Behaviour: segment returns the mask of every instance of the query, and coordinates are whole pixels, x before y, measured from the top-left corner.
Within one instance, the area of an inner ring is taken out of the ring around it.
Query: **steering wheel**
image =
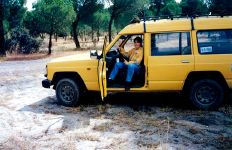
[[[129,58],[123,55],[119,50],[120,49],[117,49],[118,55],[119,53],[119,58],[121,62],[124,62],[124,60],[129,61]]]
[[[119,54],[118,50],[114,47],[110,49],[106,56],[106,59],[107,63],[109,66],[115,63],[117,57],[118,58],[119,58]]]
[[[128,61],[129,61],[129,58],[128,58],[122,54],[121,54],[119,49],[115,47],[112,47],[108,53],[106,57],[107,64],[109,64],[110,65],[115,63],[117,58],[119,58],[120,62],[124,62],[125,60]]]

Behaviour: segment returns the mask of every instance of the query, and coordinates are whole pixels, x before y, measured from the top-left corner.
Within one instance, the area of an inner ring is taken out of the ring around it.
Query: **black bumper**
[[[47,79],[46,79],[42,81],[42,86],[45,88],[50,88],[51,84],[51,83],[52,82]]]

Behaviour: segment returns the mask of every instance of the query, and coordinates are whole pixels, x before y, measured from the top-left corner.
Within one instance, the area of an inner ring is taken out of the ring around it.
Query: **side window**
[[[132,50],[130,49],[134,48],[134,40],[137,36],[138,37],[142,38],[142,42],[144,38],[143,35],[122,35],[114,45],[111,49],[112,50],[116,50],[119,45],[120,47],[120,45],[127,51]],[[143,47],[143,42],[142,45]],[[123,44],[125,45],[122,45]]]
[[[199,31],[197,32],[198,44],[199,53],[202,54],[232,54],[232,30],[213,30],[209,31]]]
[[[151,54],[153,56],[160,56],[179,55],[189,55],[191,54],[191,50],[190,33],[188,32],[177,32],[175,33],[167,33],[153,34],[151,38],[151,49],[152,47]]]
[[[133,47],[134,49],[134,40],[136,37],[140,37],[142,40],[143,41],[144,37],[143,39],[143,35],[131,35],[131,36],[125,44],[124,47],[125,50],[128,51],[132,49]],[[142,44],[143,47],[143,42]]]

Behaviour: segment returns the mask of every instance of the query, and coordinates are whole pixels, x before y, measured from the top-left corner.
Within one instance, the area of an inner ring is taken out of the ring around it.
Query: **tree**
[[[12,29],[20,27],[22,25],[22,21],[26,10],[23,6],[25,4],[25,0],[0,0],[0,55],[3,56],[6,54],[6,48],[5,43],[7,38],[4,36],[8,34],[6,33],[12,30]]]
[[[5,45],[4,30],[3,24],[4,16],[4,0],[0,0],[0,56],[5,56],[6,54],[5,50],[5,46],[3,45]]]
[[[174,0],[169,0],[169,2],[168,0],[166,4],[161,10],[161,14],[164,15],[173,16],[181,14],[181,9],[179,4]]]
[[[96,30],[97,34],[97,41],[99,41],[100,34],[100,30],[104,31],[103,32],[107,30],[107,26],[109,18],[109,14],[108,10],[104,9],[103,7],[105,6],[102,6],[102,8],[98,9],[99,10],[95,12],[92,16],[92,25],[93,29],[91,30]]]
[[[26,9],[24,6],[26,2],[26,0],[3,0],[1,4],[3,4],[4,8],[5,9],[1,9],[1,20],[1,37],[2,47],[4,47],[3,56],[6,50],[10,52],[15,51],[26,54],[37,51],[39,47],[41,42],[38,39],[31,37],[23,25],[23,19],[25,15]]]
[[[35,11],[29,11],[27,12],[25,17],[24,20],[24,25],[29,31],[30,35],[34,36],[35,37],[36,37],[44,33],[46,33],[46,31],[43,24],[43,21],[39,20],[41,19],[41,17],[37,10]]]
[[[100,3],[96,3],[93,7],[92,5],[92,13],[90,13],[86,16],[84,17],[80,20],[81,24],[84,24],[90,27],[91,29],[91,33],[90,31],[92,41],[94,41],[94,37],[95,31],[100,32],[100,28],[104,28],[104,21],[109,18],[105,18],[108,13],[107,9],[104,9],[104,5]],[[79,28],[83,27],[87,27],[85,26],[79,26]],[[77,30],[80,31],[80,29]],[[99,32],[98,34],[100,34]]]
[[[69,0],[39,0],[34,6],[35,10],[34,11],[35,15],[33,16],[38,17],[37,22],[45,32],[49,34],[49,41],[48,50],[49,50],[48,54],[51,54],[52,42],[52,35],[57,32],[66,28],[70,26],[72,21],[74,17],[74,13],[73,9],[72,4]]]
[[[72,26],[73,37],[76,47],[76,48],[80,48],[80,44],[78,38],[78,34],[77,29],[80,22],[81,21],[84,19],[89,18],[91,14],[92,15],[96,10],[97,3],[98,1],[96,0],[72,0],[73,2],[73,8],[76,14],[75,20],[73,21]]]
[[[26,11],[26,7],[25,9],[24,5],[26,2],[26,0],[8,0],[5,8],[6,20],[8,21],[9,25],[9,30],[16,29],[14,28],[22,27],[23,19],[25,15]]]
[[[112,26],[114,21],[122,17],[130,17],[130,21],[132,19],[133,15],[125,15],[131,13],[132,14],[136,15],[144,8],[144,4],[148,1],[132,0],[109,0],[109,3],[112,4],[110,8],[109,6],[110,18],[108,27],[109,41],[110,43],[112,39]]]
[[[165,2],[167,1],[163,0],[151,0],[151,5],[150,10],[152,10],[155,16],[159,16],[160,14],[161,9],[165,6]]]
[[[207,6],[204,2],[204,0],[182,0],[180,4],[181,4],[182,11],[182,15],[187,16],[202,15],[208,14],[208,10]]]
[[[209,4],[209,9],[212,14],[221,15],[232,15],[232,1],[230,0],[207,0],[208,6]]]

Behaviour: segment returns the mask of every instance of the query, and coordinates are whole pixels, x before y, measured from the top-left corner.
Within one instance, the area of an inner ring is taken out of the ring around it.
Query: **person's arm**
[[[132,52],[134,49],[129,50],[131,51],[125,52],[127,53],[126,57],[129,59],[130,55],[131,57]],[[124,58],[124,62],[127,66],[128,65],[130,61],[129,61],[125,59]],[[124,54],[124,56],[125,56],[125,55]]]

